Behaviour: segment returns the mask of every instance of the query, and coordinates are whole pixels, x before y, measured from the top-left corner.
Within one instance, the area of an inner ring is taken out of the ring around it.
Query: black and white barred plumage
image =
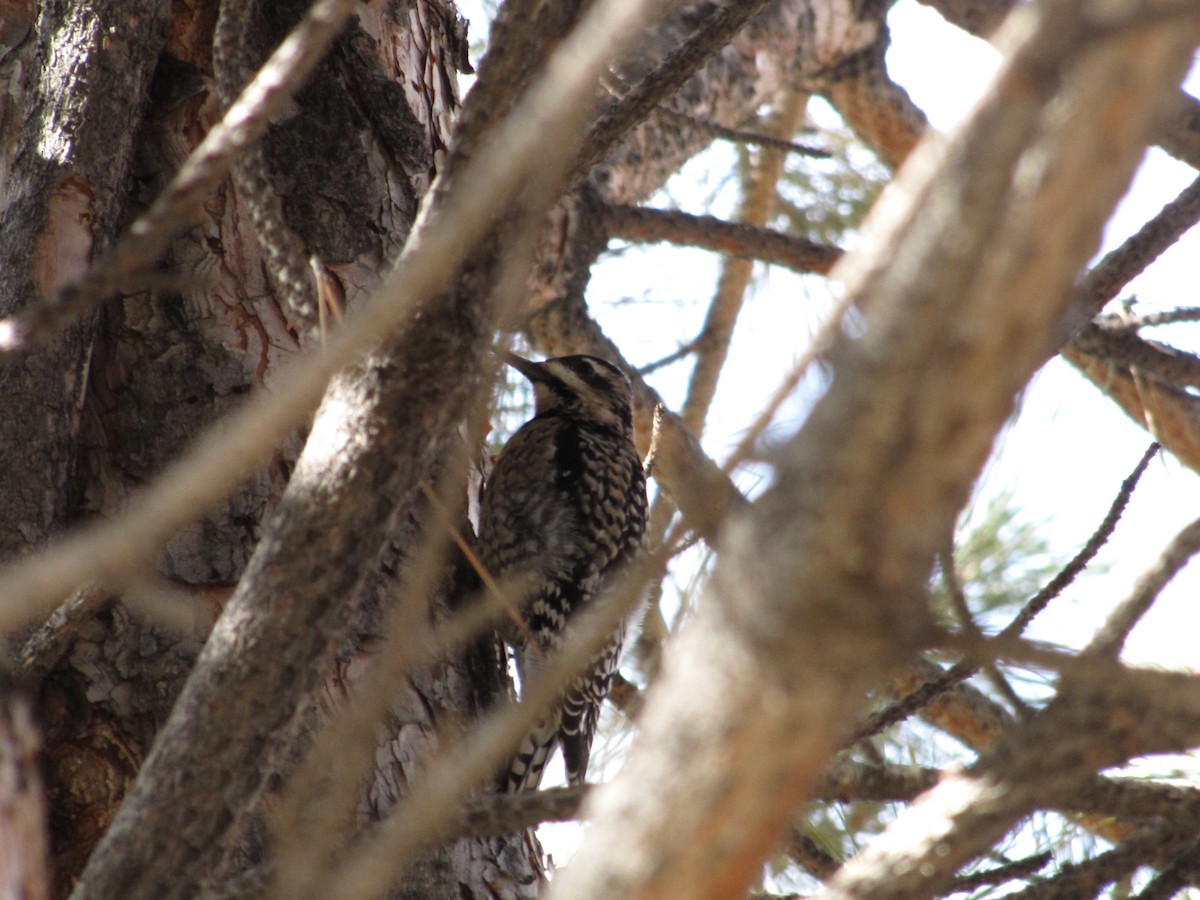
[[[536,363],[506,353],[506,361],[533,382],[536,415],[513,435],[502,451],[482,494],[479,532],[481,561],[495,578],[515,575],[533,580],[521,611],[526,627],[505,635],[513,647],[522,684],[535,677],[547,655],[559,647],[573,614],[584,608],[639,551],[647,519],[645,479],[633,436],[630,385],[623,372],[606,362],[590,356],[567,356]],[[565,690],[560,704],[526,737],[504,781],[507,791],[535,789],[555,745],[562,746],[568,781],[574,785],[584,781],[601,702],[608,692],[621,650],[623,627],[586,670]]]

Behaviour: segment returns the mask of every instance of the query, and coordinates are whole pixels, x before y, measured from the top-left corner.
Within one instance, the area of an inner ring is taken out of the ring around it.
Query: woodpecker
[[[645,476],[633,437],[631,386],[621,370],[599,358],[583,355],[554,358],[538,363],[505,352],[503,359],[533,383],[536,414],[506,442],[481,495],[479,538],[481,560],[493,577],[517,576],[523,586],[521,614],[525,626],[503,635],[512,646],[522,684],[535,677],[546,656],[559,648],[575,614],[588,606],[641,548],[647,515]],[[617,666],[624,635],[623,625],[604,649],[564,691],[559,704],[525,738],[504,779],[503,788],[510,792],[537,789],[548,758],[560,744],[569,784],[583,784],[601,703],[608,692]]]

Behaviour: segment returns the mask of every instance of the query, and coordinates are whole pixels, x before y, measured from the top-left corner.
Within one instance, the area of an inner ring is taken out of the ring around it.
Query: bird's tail
[[[526,736],[510,765],[503,786],[505,791],[512,793],[528,790],[535,790],[539,787],[547,761],[554,750],[558,740],[558,725],[556,716],[549,722],[541,723]]]

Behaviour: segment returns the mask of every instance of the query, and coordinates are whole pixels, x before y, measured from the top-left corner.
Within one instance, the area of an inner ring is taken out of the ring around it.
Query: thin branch
[[[1073,343],[1061,350],[1063,358],[1073,365],[1136,423],[1156,439],[1182,463],[1200,472],[1200,398],[1187,389],[1141,375],[1139,370],[1111,363],[1076,349]]]
[[[1105,887],[1127,876],[1169,848],[1179,846],[1181,839],[1175,826],[1163,828],[1149,829],[1105,852],[1081,862],[1064,864],[1054,876],[1034,883],[1022,890],[1007,896],[1012,900],[1067,900],[1073,898],[1098,896]]]
[[[1050,852],[1044,852],[1002,865],[981,870],[971,874],[958,877],[952,883],[947,893],[969,892],[985,886],[998,886],[1012,880],[1028,878],[1053,861],[1054,855]]]
[[[953,548],[939,553],[939,565],[951,602],[952,607],[964,632],[972,637],[981,639],[983,635],[972,617],[956,567]],[[1022,714],[1029,712],[1026,703],[1015,691],[994,662],[984,663],[983,670],[994,687],[1010,704],[1015,711]]]
[[[1200,733],[1200,678],[1120,666],[1110,662],[1094,664],[1079,662],[1050,706],[1004,737],[964,774],[948,776],[909,808],[833,880],[829,898],[923,896],[950,883],[949,873],[990,845],[1030,810],[1043,806],[1047,797],[1077,791],[1095,770],[1116,765],[1133,756],[1190,746]],[[1153,843],[1137,846],[1139,860]]]
[[[191,214],[228,173],[235,160],[261,139],[271,119],[278,115],[312,71],[340,31],[354,4],[348,0],[318,0],[273,54],[222,119],[191,154],[148,211],[136,220],[107,257],[92,266],[83,277],[61,288],[54,296],[16,316],[0,320],[0,358],[27,350],[55,334],[57,330],[91,306],[110,298],[132,277],[151,265],[164,251],[173,238],[192,224]]]
[[[1200,176],[1117,248],[1105,255],[1080,281],[1072,312],[1076,326],[1100,312],[1104,305],[1114,298],[1127,283],[1142,272],[1200,220]]]
[[[645,377],[660,369],[673,364],[685,358],[696,350],[696,342],[692,341],[680,347],[675,351],[657,360],[639,367],[637,371],[640,376]]]
[[[819,159],[832,158],[832,153],[823,149],[801,144],[772,135],[740,129],[727,128],[717,123],[686,114],[666,107],[658,107],[657,114],[661,117],[681,123],[734,143],[755,145],[788,153],[792,153]]]
[[[577,787],[554,788],[516,794],[490,793],[472,800],[464,806],[460,814],[446,824],[446,830],[440,840],[449,841],[463,837],[510,833],[533,827],[545,822],[575,820],[580,816],[583,799],[599,785],[582,785]],[[814,799],[826,802],[851,802],[860,801],[881,802],[910,801],[937,783],[942,774],[939,770],[912,766],[877,766],[841,761],[832,766],[816,789]],[[793,837],[804,838],[797,831]]]
[[[914,766],[865,764],[838,758],[823,772],[814,790],[814,798],[822,801],[847,803],[861,801],[890,802],[912,800],[938,783],[944,772],[934,768]]]
[[[1063,321],[1059,334],[1063,342],[1062,355],[1115,402],[1136,422],[1157,437],[1162,436],[1168,449],[1185,464],[1200,469],[1200,407],[1193,396],[1171,383],[1142,378],[1137,369],[1111,364],[1090,354],[1070,338],[1081,332],[1126,283],[1142,271],[1200,219],[1200,181],[1200,176],[1119,248],[1111,252],[1080,281],[1071,309]]]
[[[703,433],[707,416],[727,357],[735,326],[749,288],[753,267],[749,260],[724,258],[720,276],[702,328],[695,342],[695,362],[680,415],[683,426],[698,439]],[[779,179],[783,176],[786,156],[778,150],[768,149],[760,152],[751,162],[750,169],[743,179],[741,200],[735,215],[738,226],[723,223],[725,228],[740,227],[760,231],[771,217]],[[770,122],[770,129],[781,136],[790,136],[799,128],[806,107],[807,95],[788,89],[778,98],[777,113]],[[651,509],[647,539],[651,547],[662,539],[671,518],[671,511],[666,497],[660,494]],[[661,650],[653,645],[653,635],[647,633],[638,644],[643,658],[656,659]],[[659,426],[655,433],[661,435],[661,420],[656,416]]]
[[[1072,349],[1087,354],[1177,387],[1200,387],[1200,356],[1154,341],[1147,340],[1128,328],[1115,329],[1089,322],[1072,341]]]
[[[1200,872],[1200,839],[1195,839],[1179,849],[1175,855],[1133,900],[1168,900],[1177,896],[1190,884],[1195,884],[1197,876]]]
[[[1200,789],[1131,777],[1092,776],[1071,793],[1050,800],[1050,807],[1066,813],[1098,816],[1127,821],[1168,819],[1196,832],[1200,818]]]
[[[1159,444],[1151,443],[1131,473],[1124,479],[1118,492],[1101,523],[1077,554],[1039,592],[1033,596],[1000,634],[1010,637],[1020,635],[1034,618],[1084,571],[1090,562],[1109,539],[1127,506],[1138,483],[1160,448]]]
[[[1166,311],[1135,315],[1107,315],[1100,318],[1099,323],[1106,329],[1126,329],[1135,330],[1148,327],[1153,327],[1200,321],[1200,307],[1181,307]]]
[[[574,167],[575,174],[582,174],[601,161],[610,149],[630,131],[653,113],[663,101],[672,96],[758,12],[766,6],[766,0],[729,0],[710,9],[699,29],[681,46],[671,53],[651,72],[599,117],[583,140],[585,150]]]
[[[843,253],[840,248],[784,234],[768,228],[723,220],[713,216],[688,214],[680,211],[613,205],[606,210],[606,222],[613,237],[641,243],[668,242],[678,245],[697,247],[746,259],[757,260],[784,266],[798,272],[827,274]]]
[[[882,39],[852,57],[834,72],[827,73],[821,91],[846,122],[889,169],[897,170],[929,129],[927,116],[914,102],[906,90],[891,78],[885,63],[886,39]],[[880,31],[886,31],[881,22]]]
[[[519,832],[547,822],[576,821],[583,800],[594,785],[579,785],[513,793],[489,793],[466,805],[457,823],[452,824],[454,838],[473,837]]]
[[[1082,653],[1086,655],[1118,656],[1131,630],[1150,608],[1163,589],[1200,549],[1200,519],[1196,519],[1180,531],[1165,549],[1155,564],[1138,579],[1129,597],[1116,607],[1096,635]]]
[[[795,863],[817,878],[823,880],[833,875],[843,863],[826,850],[814,839],[797,828],[792,828],[785,838],[782,849]]]
[[[1078,577],[1109,539],[1127,506],[1138,483],[1159,449],[1159,444],[1151,443],[1132,472],[1125,479],[1100,524],[1078,552],[1045,586],[1034,595],[1001,633],[1005,637],[1018,637],[1036,616]],[[890,706],[868,717],[852,734],[851,743],[874,735],[910,717],[975,674],[978,669],[969,663],[960,662],[935,679],[928,681]]]
[[[957,683],[944,690],[935,690],[947,672],[938,663],[919,657],[890,676],[888,690],[898,701],[864,722],[855,736],[862,740],[918,712],[923,720],[976,751],[991,745],[1013,722],[1012,714],[1000,704],[970,684]]]
[[[698,437],[703,433],[707,416],[727,357],[734,329],[744,303],[753,269],[749,261],[742,259],[724,259],[713,298],[697,340],[698,352],[680,415],[686,426]],[[754,227],[762,228],[770,219],[786,160],[781,152],[766,150],[753,159],[743,181],[741,202],[735,216],[741,223]],[[807,104],[807,94],[788,89],[779,99],[779,111],[770,126],[782,136],[793,134],[801,123]]]

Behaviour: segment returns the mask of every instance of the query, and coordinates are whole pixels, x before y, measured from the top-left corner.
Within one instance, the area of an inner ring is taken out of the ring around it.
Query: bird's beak
[[[546,383],[547,378],[542,365],[507,351],[497,349],[496,354],[501,360],[522,374],[533,383]]]

